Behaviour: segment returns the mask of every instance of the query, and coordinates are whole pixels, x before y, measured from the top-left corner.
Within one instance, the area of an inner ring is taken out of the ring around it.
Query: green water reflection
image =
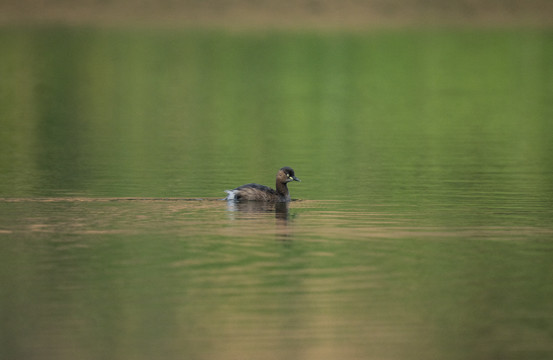
[[[226,32],[182,30],[104,30],[80,28],[0,29],[0,263],[1,359],[185,358],[190,359],[333,359],[344,358],[383,359],[537,359],[553,357],[553,264],[550,260],[553,247],[553,33],[548,30],[378,31],[366,33]],[[289,186],[294,202],[281,208],[234,205],[219,200],[225,190],[251,181],[271,185],[278,168],[291,165],[303,182]]]
[[[0,116],[2,120],[0,194],[4,196],[87,194],[95,196],[221,196],[221,190],[237,183],[253,181],[271,184],[277,168],[290,164],[311,183],[294,190],[297,197],[313,199],[348,198],[354,195],[370,199],[382,192],[415,201],[429,187],[440,187],[440,196],[459,186],[470,188],[475,181],[481,191],[519,191],[538,197],[551,192],[550,179],[541,175],[551,173],[553,74],[550,65],[553,59],[552,34],[546,31],[385,32],[364,34],[208,33],[187,31],[15,30],[3,29],[0,34],[3,49]]]

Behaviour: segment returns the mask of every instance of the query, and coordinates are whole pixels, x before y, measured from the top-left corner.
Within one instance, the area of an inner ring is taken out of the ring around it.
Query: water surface
[[[8,359],[152,359],[236,359],[430,359],[541,359],[553,356],[553,171],[552,164],[553,40],[547,30],[383,31],[367,33],[219,32],[172,30],[0,29],[2,80],[0,84],[0,265],[1,357]],[[226,203],[223,191],[251,181],[272,186],[277,169],[291,165],[303,182],[290,184],[290,204]]]

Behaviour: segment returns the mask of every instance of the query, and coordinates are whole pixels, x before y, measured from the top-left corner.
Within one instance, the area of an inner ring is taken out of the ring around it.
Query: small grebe
[[[287,183],[293,181],[302,181],[296,177],[292,168],[288,167],[283,167],[278,172],[276,176],[276,190],[266,186],[253,183],[243,185],[232,190],[224,190],[228,194],[225,200],[248,200],[274,202],[285,202],[290,201],[290,195],[287,187]]]

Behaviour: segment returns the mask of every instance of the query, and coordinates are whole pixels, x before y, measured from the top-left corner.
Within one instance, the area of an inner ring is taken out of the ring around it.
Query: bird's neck
[[[286,183],[278,182],[277,180],[276,185],[276,189],[279,194],[283,196],[287,197],[289,196],[289,192]]]

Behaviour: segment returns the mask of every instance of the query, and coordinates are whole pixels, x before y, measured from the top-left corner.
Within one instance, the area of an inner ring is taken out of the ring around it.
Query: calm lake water
[[[2,28],[0,34],[0,359],[545,359],[553,357],[553,34],[552,30],[458,30],[378,31],[363,33],[255,32],[62,28]],[[293,201],[288,204],[231,204],[221,200],[226,190],[251,181],[273,186],[277,169],[291,165],[302,182],[289,185]]]

